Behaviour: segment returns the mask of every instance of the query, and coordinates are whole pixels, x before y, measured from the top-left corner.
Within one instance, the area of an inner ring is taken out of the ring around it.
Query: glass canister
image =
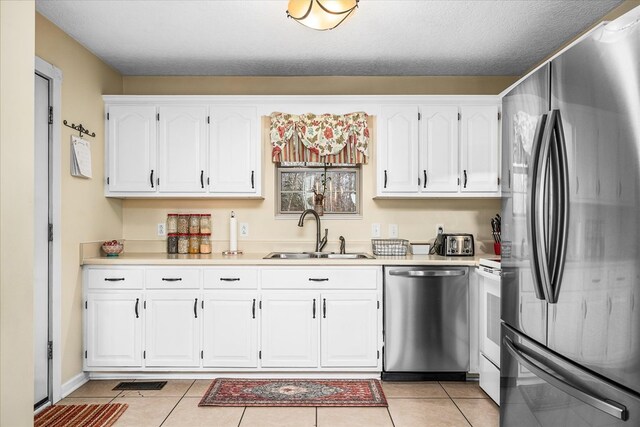
[[[178,234],[176,233],[168,233],[167,242],[167,253],[171,254],[175,254],[178,253]]]
[[[204,234],[209,233],[210,235],[211,231],[211,214],[201,214],[200,219],[200,233]]]
[[[201,233],[200,238],[200,253],[205,254],[210,254],[211,252],[211,248],[210,233]]]
[[[189,215],[187,214],[180,214],[178,215],[177,224],[177,232],[180,234],[187,234],[189,230]]]
[[[189,235],[185,233],[179,233],[178,236],[178,253],[181,254],[185,254],[189,253]]]
[[[200,221],[201,215],[199,214],[191,214],[190,218],[189,219],[189,234],[196,234],[200,233]]]
[[[167,217],[167,234],[176,233],[178,232],[178,214],[168,214]]]
[[[189,254],[196,254],[200,253],[200,235],[198,234],[190,234],[189,237]]]

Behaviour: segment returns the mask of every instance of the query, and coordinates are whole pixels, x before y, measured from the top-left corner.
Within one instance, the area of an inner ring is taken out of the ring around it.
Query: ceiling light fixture
[[[328,30],[336,28],[339,25],[358,7],[359,0],[290,0],[288,4],[287,16],[308,27],[317,30]]]

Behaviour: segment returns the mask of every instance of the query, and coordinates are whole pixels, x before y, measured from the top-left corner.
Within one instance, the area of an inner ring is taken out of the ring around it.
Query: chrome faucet
[[[340,246],[339,253],[341,254],[345,254],[346,252],[346,242],[344,237],[343,236],[339,236]]]
[[[315,252],[321,252],[327,242],[328,229],[325,229],[325,233],[323,238],[320,237],[321,233],[321,224],[320,218],[316,211],[312,209],[307,209],[303,211],[299,219],[298,224],[299,227],[303,227],[304,223],[304,219],[307,214],[311,214],[315,217],[316,223],[316,247]]]

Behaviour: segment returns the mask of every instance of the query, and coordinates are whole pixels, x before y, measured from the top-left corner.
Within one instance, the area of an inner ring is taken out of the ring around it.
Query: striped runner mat
[[[83,404],[81,405],[54,405],[37,414],[34,419],[34,427],[108,427],[113,425],[127,408],[128,404]]]

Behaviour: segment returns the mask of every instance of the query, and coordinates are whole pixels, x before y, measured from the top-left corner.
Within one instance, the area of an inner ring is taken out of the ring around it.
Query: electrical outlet
[[[249,224],[247,223],[240,223],[240,236],[243,237],[248,237],[249,235]]]
[[[381,227],[379,223],[374,223],[373,225],[372,223],[371,233],[371,237],[374,238],[380,238],[381,236]]]
[[[398,238],[399,233],[398,230],[398,225],[396,224],[389,224],[388,228],[388,232],[389,238]]]
[[[166,235],[166,224],[164,223],[158,223],[157,226],[157,235],[162,237]]]
[[[444,224],[436,224],[436,235],[440,233],[444,233]]]

